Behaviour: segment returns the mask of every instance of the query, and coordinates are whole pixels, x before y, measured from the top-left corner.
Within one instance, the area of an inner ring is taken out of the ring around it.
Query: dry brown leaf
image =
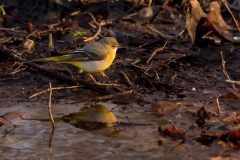
[[[211,2],[210,5],[210,11],[206,16],[211,23],[214,27],[217,30],[221,32],[222,30],[222,34],[228,34],[228,30],[231,28],[226,24],[221,15],[220,7],[218,3],[219,2]]]
[[[189,36],[190,36],[193,43],[197,46],[207,46],[210,40],[216,44],[220,44],[223,40],[234,42],[233,36],[229,35],[228,29],[229,31],[230,27],[226,24],[221,15],[220,7],[218,3],[219,2],[214,2],[214,1],[210,3],[210,11],[208,14],[204,13],[198,1],[196,0],[190,0],[190,6],[188,9],[192,11],[187,12],[186,19],[186,27],[188,31]]]
[[[196,32],[196,28],[198,24],[198,23],[202,17],[205,17],[206,15],[202,9],[198,1],[196,0],[191,0],[190,3],[192,8],[190,12],[191,13],[187,13],[186,18],[186,26],[188,33],[191,38],[191,39],[194,44]]]
[[[153,112],[159,114],[163,114],[167,115],[172,111],[178,107],[180,105],[176,102],[159,102],[153,106],[151,110]]]

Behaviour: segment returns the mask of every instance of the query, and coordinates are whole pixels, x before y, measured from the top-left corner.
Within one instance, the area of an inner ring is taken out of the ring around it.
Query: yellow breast
[[[113,62],[113,59],[114,61],[116,55],[116,51],[117,49],[111,51],[110,52],[106,58],[102,60],[96,61],[80,61],[72,62],[68,62],[68,64],[71,64],[83,70],[84,71],[91,73],[94,73],[101,72],[110,67]]]

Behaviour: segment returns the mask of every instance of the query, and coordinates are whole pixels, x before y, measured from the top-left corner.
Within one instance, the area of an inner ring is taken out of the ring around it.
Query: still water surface
[[[135,159],[139,160],[144,159],[158,160],[161,159],[165,160],[186,159],[202,160],[217,155],[211,155],[211,154],[203,156],[204,152],[210,148],[204,147],[200,144],[195,142],[183,144],[178,147],[176,147],[182,140],[173,141],[168,138],[164,141],[162,145],[158,145],[158,127],[160,126],[164,128],[171,126],[168,120],[173,120],[176,125],[181,125],[178,121],[178,119],[167,117],[158,117],[145,112],[145,110],[149,109],[149,106],[142,107],[134,103],[131,108],[124,110],[120,107],[113,110],[118,122],[128,122],[126,115],[131,122],[138,124],[153,124],[151,125],[138,125],[132,126],[122,125],[118,127],[121,131],[116,134],[106,136],[106,130],[101,129],[89,130],[80,129],[71,124],[60,121],[56,122],[56,129],[55,129],[52,141],[52,154],[50,153],[49,142],[52,130],[51,123],[50,121],[35,120],[38,119],[45,119],[49,118],[47,104],[40,104],[36,103],[31,105],[22,103],[23,104],[13,107],[0,108],[0,114],[10,113],[6,117],[7,119],[16,125],[16,128],[0,140],[0,159],[44,159],[42,160],[51,159],[63,160],[78,159],[89,159],[96,160],[107,159],[112,160]],[[79,104],[60,104],[52,106],[53,114],[54,117],[60,117],[77,111],[84,106],[83,102]],[[0,129],[1,131],[1,138],[8,131],[14,128],[12,124],[2,119],[3,125]],[[101,103],[110,109],[110,110],[117,106],[115,104],[107,103]],[[185,126],[187,130],[188,125]]]

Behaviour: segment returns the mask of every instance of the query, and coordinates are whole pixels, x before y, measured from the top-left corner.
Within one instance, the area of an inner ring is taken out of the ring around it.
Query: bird
[[[117,49],[121,47],[118,42],[114,37],[105,37],[101,39],[101,40],[88,43],[85,46],[74,51],[64,55],[51,57],[34,59],[30,60],[30,62],[49,61],[53,61],[57,63],[58,64],[69,64],[77,67],[81,70],[89,73],[90,78],[97,84],[100,85],[104,85],[104,84],[97,82],[92,75],[92,73],[99,73],[99,72],[104,76],[106,76],[103,71],[110,67],[114,60],[116,56]]]

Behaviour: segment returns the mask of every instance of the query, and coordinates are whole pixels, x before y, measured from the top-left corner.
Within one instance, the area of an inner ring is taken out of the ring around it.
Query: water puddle
[[[2,139],[0,142],[0,159],[14,159],[18,156],[18,159],[94,159],[166,159],[205,159],[201,155],[212,147],[202,145],[191,138],[187,143],[181,144],[182,140],[178,140],[174,141],[169,138],[164,139],[160,145],[158,127],[166,128],[171,126],[170,119],[178,126],[187,130],[194,121],[193,117],[181,115],[181,117],[159,116],[153,115],[146,111],[150,109],[151,104],[140,105],[133,103],[131,107],[127,106],[123,107],[110,103],[98,103],[107,107],[117,117],[117,121],[112,127],[111,125],[96,127],[86,130],[76,125],[72,119],[66,123],[61,118],[70,114],[77,112],[86,105],[84,103],[74,104],[56,104],[52,106],[53,116],[56,122],[56,127],[52,139],[52,155],[50,152],[49,143],[53,126],[49,120],[48,108],[48,104],[30,103],[25,102],[20,105],[13,107],[0,108],[0,113],[7,114],[0,120],[4,123],[0,129]],[[206,155],[206,159],[217,156],[216,154],[219,150],[215,150],[211,149]],[[188,136],[193,137],[201,132],[192,130],[188,132]],[[186,123],[182,123],[183,119]]]

